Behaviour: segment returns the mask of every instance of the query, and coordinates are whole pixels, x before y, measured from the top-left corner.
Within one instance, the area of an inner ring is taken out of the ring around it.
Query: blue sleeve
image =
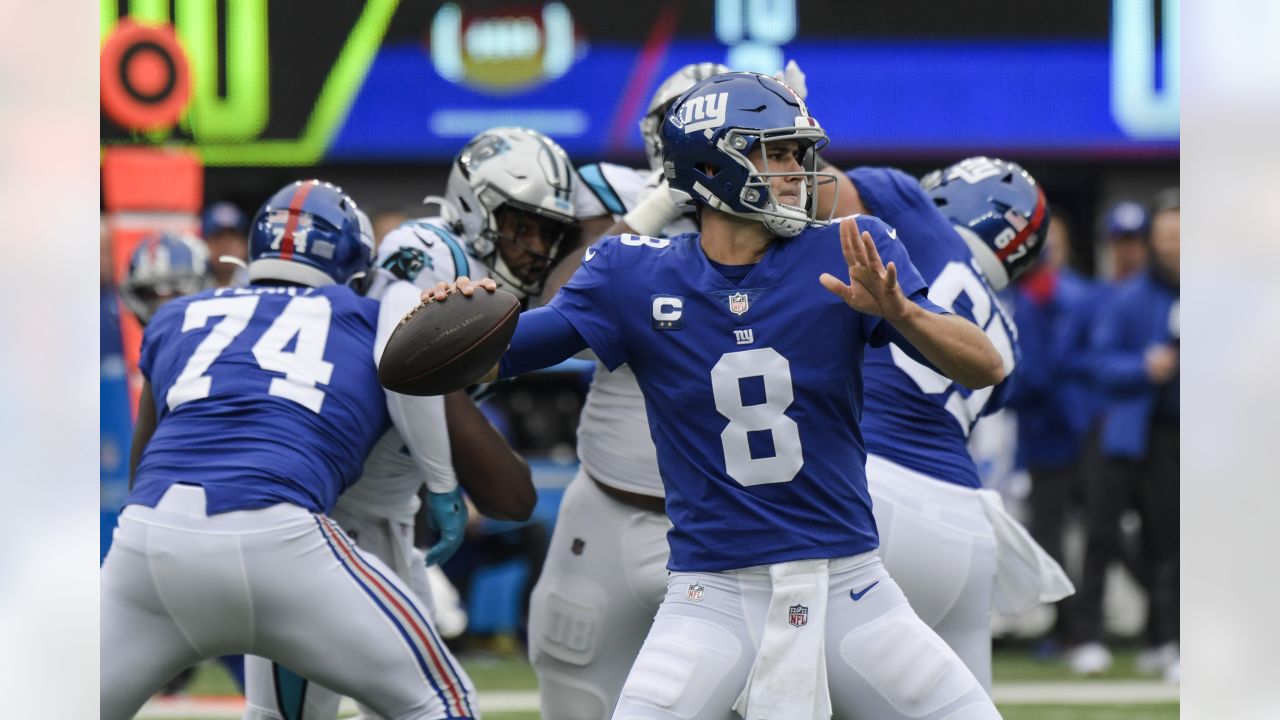
[[[499,362],[499,378],[508,378],[557,364],[586,348],[588,344],[563,315],[551,307],[542,307],[520,314],[510,346]]]
[[[547,306],[559,312],[610,371],[627,361],[627,355],[615,312],[616,304],[613,285],[625,281],[624,273],[611,273],[618,238],[614,236],[604,238],[588,248],[579,267],[568,282],[558,292]]]
[[[864,205],[877,215],[903,211],[920,211],[937,212],[932,200],[924,191],[916,178],[895,168],[885,167],[859,167],[847,173],[863,201]]]
[[[926,310],[940,314],[946,311],[930,301],[926,295],[928,286],[912,262],[906,249],[898,239],[896,231],[879,219],[871,216],[858,216],[854,219],[860,232],[870,232],[883,264],[894,263],[897,270],[898,282],[904,295]],[[873,347],[880,347],[894,340],[885,333],[891,327],[881,316],[863,314],[862,319],[863,335]]]
[[[1133,348],[1131,342],[1137,332],[1128,321],[1127,305],[1120,298],[1115,298],[1121,302],[1110,303],[1103,308],[1094,339],[1094,380],[1099,388],[1115,393],[1128,393],[1143,390],[1149,385],[1145,363],[1145,347]]]

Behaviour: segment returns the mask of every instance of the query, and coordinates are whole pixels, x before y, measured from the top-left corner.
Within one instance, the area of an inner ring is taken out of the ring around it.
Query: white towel
[[[824,559],[795,561],[770,565],[771,597],[759,648],[744,688],[732,708],[746,720],[828,720],[832,713],[825,660],[825,626],[829,579],[829,562]]]
[[[993,599],[996,609],[1006,615],[1019,615],[1040,602],[1054,602],[1075,593],[1075,588],[1062,568],[1005,509],[1002,498],[995,491],[978,489],[978,494],[993,528],[997,542],[996,559],[996,580]]]

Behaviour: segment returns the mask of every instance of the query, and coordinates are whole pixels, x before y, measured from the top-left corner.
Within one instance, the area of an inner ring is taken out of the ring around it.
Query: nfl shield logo
[[[737,315],[743,315],[749,309],[748,295],[745,293],[734,293],[729,296],[729,307],[730,311]]]
[[[690,602],[701,602],[704,595],[704,587],[701,585],[696,583],[688,586],[686,597]]]
[[[801,627],[807,625],[808,610],[807,606],[801,605],[794,605],[789,607],[789,624],[795,627]]]

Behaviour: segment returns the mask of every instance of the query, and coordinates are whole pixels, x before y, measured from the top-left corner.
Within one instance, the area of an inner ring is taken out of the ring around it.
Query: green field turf
[[[1176,703],[1147,704],[1149,703],[1103,705],[1033,704],[1001,705],[1000,710],[1006,720],[1177,720],[1180,706]],[[477,654],[460,656],[461,662],[479,691],[528,691],[536,689],[536,679],[527,661],[519,656]],[[994,675],[996,682],[1042,682],[1078,680],[1061,660],[1043,661],[1033,659],[1025,651],[996,651],[994,658]],[[217,663],[204,663],[187,691],[193,695],[224,695],[237,693],[234,684],[223,668]],[[1151,678],[1138,674],[1134,667],[1136,652],[1120,650],[1116,654],[1114,667],[1099,682],[1111,680],[1145,680]],[[539,713],[532,711],[515,712],[486,712],[484,717],[496,720],[539,720]]]

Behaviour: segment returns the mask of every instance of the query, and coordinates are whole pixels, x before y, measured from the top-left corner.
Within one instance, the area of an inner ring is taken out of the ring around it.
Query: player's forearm
[[[157,426],[156,412],[149,380],[144,380],[144,384],[140,394],[139,403],[130,450],[129,483],[129,489],[132,490],[135,481],[137,470],[144,451]]]
[[[510,446],[462,390],[444,396],[445,412],[447,416],[452,457],[458,481],[481,514],[497,520],[524,521],[530,516],[536,503],[536,491],[532,484],[529,466]]]
[[[895,330],[943,374],[967,388],[976,389],[994,385],[1003,380],[1005,373],[1003,362],[997,350],[979,327],[959,316],[936,314],[913,304],[904,317],[892,323]]]

